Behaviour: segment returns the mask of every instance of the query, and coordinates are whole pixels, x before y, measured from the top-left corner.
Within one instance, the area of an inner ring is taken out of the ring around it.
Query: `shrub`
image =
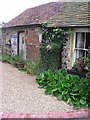
[[[29,74],[34,75],[38,74],[38,67],[39,63],[37,62],[32,62],[29,60],[28,60],[26,65],[24,67],[26,70],[28,75]]]
[[[52,70],[57,69],[61,67],[61,54],[63,43],[67,40],[70,33],[70,30],[68,29],[64,29],[57,27],[52,28],[54,29],[48,29],[48,26],[47,28],[48,23],[42,24],[42,28],[41,26],[42,32],[42,41],[40,47],[41,58],[40,61],[41,64],[43,69],[45,70],[52,69]]]
[[[64,70],[61,69],[57,71],[48,70],[42,73],[39,74],[41,75],[38,75],[36,79],[36,83],[38,83],[40,85],[39,88],[45,88],[45,94],[51,94],[57,97],[58,100],[63,100],[67,102],[69,104],[73,105],[73,108],[76,109],[83,108],[87,108],[88,106],[88,95],[89,87],[87,78],[82,78],[84,79],[79,80],[79,77],[77,75],[73,76],[70,74],[66,74]]]
[[[20,56],[16,55],[12,57],[12,63],[15,67],[16,66],[16,62],[19,62],[25,64],[25,62]]]
[[[3,54],[2,57],[2,62],[5,62],[10,64],[11,62],[10,56],[9,56],[5,54]]]

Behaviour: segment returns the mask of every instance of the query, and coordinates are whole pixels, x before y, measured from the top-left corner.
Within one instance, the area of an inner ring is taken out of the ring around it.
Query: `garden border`
[[[0,119],[5,118],[89,118],[90,116],[89,112],[90,114],[90,109],[86,109],[88,110],[80,110],[68,112],[52,113],[42,114],[33,114],[25,113],[27,114],[19,113],[12,113],[14,112],[9,113],[1,112],[0,115]]]

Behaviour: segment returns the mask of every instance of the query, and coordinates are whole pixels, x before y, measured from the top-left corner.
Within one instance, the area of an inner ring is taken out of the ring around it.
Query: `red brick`
[[[10,114],[6,113],[1,112],[0,114],[0,118],[61,118],[59,119],[63,118],[61,119],[66,118],[88,118],[89,112],[89,110],[82,110],[78,111],[68,112],[54,113],[42,114],[38,114],[34,115],[19,113],[21,114],[13,113],[8,113]]]
[[[19,118],[25,118],[25,114],[21,113],[20,112]]]
[[[26,118],[31,118],[31,115],[30,114],[26,114],[25,117]]]
[[[1,112],[0,115],[0,120],[2,118],[3,112]]]
[[[31,118],[36,118],[36,115],[31,115]]]
[[[10,113],[8,116],[8,118],[19,118],[20,114],[14,113]]]
[[[2,118],[7,118],[8,117],[8,113],[3,113]]]

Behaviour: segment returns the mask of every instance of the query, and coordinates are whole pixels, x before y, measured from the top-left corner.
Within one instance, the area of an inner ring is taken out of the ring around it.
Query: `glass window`
[[[75,36],[76,34],[75,39],[75,43],[74,56],[74,63],[75,63],[77,58],[82,57],[86,58],[87,56],[88,48],[90,44],[90,33],[80,32],[76,32]]]

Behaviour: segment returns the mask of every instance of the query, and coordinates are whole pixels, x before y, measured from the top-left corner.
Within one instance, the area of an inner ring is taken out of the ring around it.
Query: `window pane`
[[[84,48],[84,43],[85,33],[76,33],[76,43],[75,47],[78,48]]]
[[[90,33],[86,33],[86,48],[87,50],[90,44]]]
[[[85,57],[85,51],[80,50],[76,50],[76,58],[83,57]]]

